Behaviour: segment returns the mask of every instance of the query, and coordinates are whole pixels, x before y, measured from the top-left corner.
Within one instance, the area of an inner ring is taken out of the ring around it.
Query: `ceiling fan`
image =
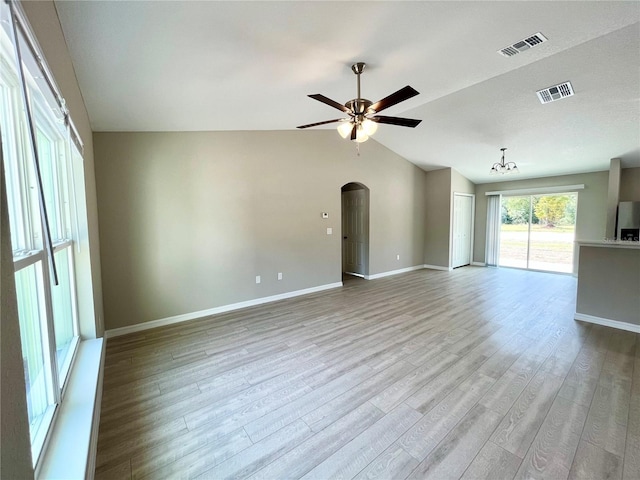
[[[377,115],[383,110],[415,96],[420,93],[408,85],[375,103],[367,99],[361,98],[360,77],[365,68],[366,64],[361,61],[352,65],[351,69],[357,77],[357,98],[350,100],[343,105],[321,94],[312,94],[307,96],[340,110],[349,116],[348,118],[339,118],[300,126],[296,128],[303,129],[331,123],[339,122],[338,131],[341,136],[360,143],[366,141],[376,130],[379,123],[415,128],[422,121],[414,119]]]

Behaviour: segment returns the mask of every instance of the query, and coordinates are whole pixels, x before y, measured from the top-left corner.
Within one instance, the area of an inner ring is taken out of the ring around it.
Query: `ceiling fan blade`
[[[319,122],[300,126],[299,126],[295,128],[302,129],[303,129],[331,123],[338,122],[344,119],[340,118],[336,119]]]
[[[355,123],[354,122],[351,132],[350,140],[356,140],[357,136],[357,124]]]
[[[421,123],[422,120],[413,119],[397,117],[383,116],[374,116],[369,118],[371,120],[380,123],[414,128]]]
[[[319,94],[310,94],[309,97],[319,101],[333,107],[346,113],[352,113],[348,108],[341,104],[323,95]]]
[[[409,86],[405,86],[405,87],[395,92],[372,105],[368,110],[372,110],[377,113],[383,110],[392,106],[415,96],[419,94],[416,90]]]

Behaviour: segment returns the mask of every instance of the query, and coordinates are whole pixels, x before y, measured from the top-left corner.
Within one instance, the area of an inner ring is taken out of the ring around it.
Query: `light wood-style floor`
[[[640,479],[640,335],[574,321],[575,278],[568,276],[511,270],[468,267],[449,272],[424,270],[371,281],[353,280],[338,289],[108,340],[96,478],[171,478],[332,479],[362,478],[507,479],[518,478]]]

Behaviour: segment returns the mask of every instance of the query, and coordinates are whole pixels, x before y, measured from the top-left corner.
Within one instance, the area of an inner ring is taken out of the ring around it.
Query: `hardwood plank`
[[[619,380],[608,386],[599,383],[596,389],[582,437],[586,441],[620,457],[624,457],[631,385],[628,380]]]
[[[559,480],[567,478],[580,440],[580,436],[588,413],[587,408],[560,397],[557,397],[525,457],[515,479],[552,478]]]
[[[532,442],[538,429],[543,422],[562,383],[562,379],[545,372],[539,372],[531,381],[506,415],[490,439],[499,446],[523,459]]]
[[[614,330],[610,328],[599,325],[593,325],[590,333],[586,339],[582,349],[587,349],[602,352],[606,352],[609,344],[609,340]]]
[[[159,389],[159,393],[147,398],[137,397],[141,399],[137,402],[130,398],[129,401],[120,403],[116,408],[112,407],[105,410],[101,417],[101,422],[107,423],[112,421],[116,422],[120,421],[125,422],[136,418],[140,415],[168,404],[173,404],[178,401],[192,398],[201,395],[201,391],[197,384],[191,383],[173,390],[163,392]]]
[[[640,477],[640,436],[631,434],[627,434],[627,444],[626,451],[624,455],[624,465],[622,477],[625,480],[638,480]]]
[[[260,417],[271,411],[299,398],[312,391],[302,380],[297,379],[283,383],[276,382],[260,384],[244,391],[241,395],[234,398],[229,402],[224,402],[206,406],[185,415],[185,421],[189,429],[205,428],[214,423],[218,429],[226,425],[230,430],[222,430],[227,433]]]
[[[379,408],[384,412],[388,413],[400,403],[418,389],[446,370],[460,359],[458,356],[450,353],[444,353],[437,355],[396,382],[372,398],[370,402]]]
[[[415,352],[407,357],[406,360],[417,367],[422,365],[431,358],[445,351],[448,346],[454,344],[459,340],[470,334],[469,330],[459,328],[455,328],[451,330],[442,332],[434,332],[429,340],[422,349]]]
[[[628,433],[626,441],[626,449],[624,457],[623,480],[638,480],[640,477],[640,436]]]
[[[466,268],[451,272],[417,271],[371,281],[346,281],[343,288],[267,304],[108,340],[96,474],[100,478],[176,478],[200,475],[206,478],[298,478],[302,476],[400,479],[408,477],[459,478],[550,478],[557,479],[608,475],[633,480],[638,468],[640,428],[640,335],[575,321],[575,278],[515,270]],[[504,448],[488,439],[506,429]],[[507,289],[511,295],[496,297],[493,293]]]
[[[373,461],[354,478],[356,480],[375,480],[402,479],[407,477],[415,468],[419,462],[400,447],[395,444],[392,445]]]
[[[615,455],[585,441],[581,441],[579,445],[568,479],[573,480],[617,480],[622,478],[622,473],[623,467],[621,458]]]
[[[572,332],[565,334],[559,345],[554,353],[550,355],[541,367],[541,370],[562,378],[566,377],[581,349],[585,340]]]
[[[251,422],[247,423],[244,427],[253,442],[257,442],[288,424],[296,420],[330,400],[350,389],[372,375],[372,370],[366,366],[362,366],[350,371],[344,375],[337,378],[320,387],[316,388],[297,399],[288,402],[284,405]]]
[[[492,442],[488,441],[469,466],[461,478],[461,480],[483,480],[509,479],[513,478],[521,462],[520,458],[496,445]]]
[[[96,469],[94,480],[106,480],[115,479],[130,480],[132,477],[131,461],[128,459],[114,466],[111,466],[107,468],[100,468]]]
[[[311,436],[312,432],[304,422],[297,420],[266,438],[210,469],[195,478],[233,479],[246,477],[268,464],[276,458],[288,452],[298,444]]]
[[[153,430],[145,432],[140,432],[107,441],[101,439],[102,431],[99,435],[96,460],[96,467],[111,467],[124,462],[129,459],[134,455],[146,449],[162,443],[171,438],[187,431],[187,428],[183,418],[175,419],[157,426]]]
[[[421,414],[404,404],[400,404],[399,406],[337,451],[301,478],[308,480],[314,479],[321,480],[329,478],[351,479],[382,453],[416,422],[421,418]]]
[[[519,334],[513,337],[507,344],[489,358],[490,359],[479,367],[478,372],[496,379],[499,379],[506,371],[510,369],[513,364],[521,355],[530,342],[528,338],[523,335]]]
[[[454,365],[446,370],[437,377],[419,389],[404,401],[406,404],[424,414],[428,412],[468,377],[483,363],[490,357],[482,354],[469,354]]]
[[[504,415],[508,412],[534,376],[543,363],[544,359],[535,355],[531,355],[523,354],[493,386],[480,401],[480,404],[498,413]]]
[[[368,400],[378,392],[385,389],[391,384],[398,380],[414,369],[414,366],[404,361],[400,361],[392,365],[388,368],[374,375],[358,385],[305,415],[301,417],[309,426],[313,431],[318,432],[364,402]]]
[[[617,329],[614,329],[610,336],[608,345],[607,346],[607,351],[611,354],[621,354],[633,357],[636,350],[636,334],[635,333]]]
[[[252,480],[264,479],[265,480],[291,478],[299,478],[335,452],[335,451],[372,425],[384,415],[381,411],[368,402],[366,402],[334,423],[294,448],[253,475]]]
[[[465,390],[458,387],[446,397],[434,408],[422,418],[397,441],[399,445],[420,462],[443,440],[456,425],[473,407],[494,382],[492,378],[478,374],[478,380],[475,388]]]
[[[165,478],[186,477],[191,478],[202,473],[250,447],[252,443],[245,431],[241,428],[226,436],[209,438],[205,435],[184,435],[135,456],[131,460],[133,475],[133,479],[148,478]]]
[[[139,386],[121,385],[103,389],[102,403],[101,407],[105,413],[115,410],[121,409],[126,410],[131,407],[135,407],[140,402],[162,394],[156,381]]]
[[[592,401],[605,358],[605,354],[596,350],[583,349],[577,357],[560,390],[558,395],[581,405],[589,407]]]
[[[635,361],[634,372],[630,397],[628,418],[627,431],[627,444],[625,456],[625,464],[630,461],[630,465],[634,464],[632,460],[627,457],[632,453],[636,460],[640,459],[640,443],[637,442],[640,437],[640,343],[636,343],[638,354]],[[640,465],[638,465],[638,471],[640,471]],[[638,338],[640,338],[640,334],[637,334]],[[625,465],[625,475],[627,473]]]
[[[623,378],[628,380],[632,379],[634,367],[634,356],[608,352],[606,356],[601,375],[603,377],[610,377]]]
[[[421,479],[430,478],[434,479],[457,478],[461,476],[474,459],[501,420],[500,415],[480,405],[476,405],[441,442],[413,471],[407,478],[412,479]]]

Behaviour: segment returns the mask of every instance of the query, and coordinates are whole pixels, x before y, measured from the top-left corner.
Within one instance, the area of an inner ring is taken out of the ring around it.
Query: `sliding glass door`
[[[577,202],[577,194],[573,193],[559,194],[516,196],[503,196],[501,204],[501,216],[499,262],[500,266],[569,273],[573,272],[573,259]]]
[[[504,266],[520,268],[528,268],[528,247],[529,241],[531,205],[530,196],[502,197],[502,208],[500,232],[499,266]]]

